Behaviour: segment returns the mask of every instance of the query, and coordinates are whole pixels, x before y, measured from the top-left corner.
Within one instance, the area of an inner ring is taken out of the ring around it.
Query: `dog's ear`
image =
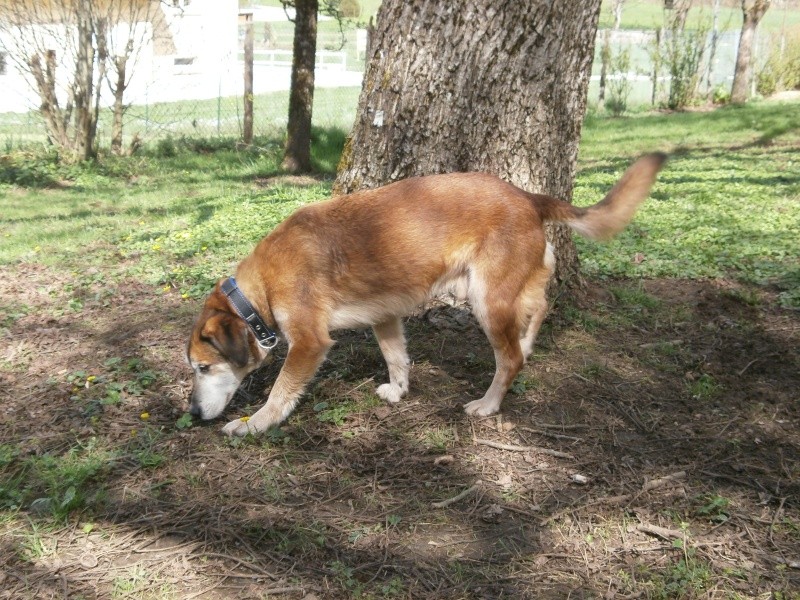
[[[243,367],[248,364],[250,357],[249,343],[246,323],[230,314],[221,313],[207,320],[201,332],[201,339],[207,340],[222,356],[238,367]]]

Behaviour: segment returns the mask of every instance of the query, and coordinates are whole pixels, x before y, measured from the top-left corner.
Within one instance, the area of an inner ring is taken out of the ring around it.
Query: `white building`
[[[140,0],[157,6],[146,22],[125,23],[122,17],[112,30],[110,53],[114,53],[114,40],[127,41],[129,30],[136,29],[137,46],[129,65],[131,77],[125,96],[126,103],[139,104],[242,94],[242,70],[238,63],[238,0],[174,0],[154,3],[150,0]],[[10,54],[25,46],[28,39],[36,38],[58,57],[68,57],[67,49],[69,36],[66,25],[33,21],[29,24],[9,30],[0,29],[0,112],[26,112],[38,107],[40,100]],[[101,88],[102,103],[109,105],[113,96],[104,82]],[[56,81],[65,79],[68,65],[58,65]]]

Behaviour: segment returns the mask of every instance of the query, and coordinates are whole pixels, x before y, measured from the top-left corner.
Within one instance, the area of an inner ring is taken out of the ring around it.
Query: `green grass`
[[[262,137],[253,149],[236,150],[234,141],[172,138],[129,160],[105,156],[95,165],[62,166],[55,155],[20,151],[0,156],[0,264],[12,275],[17,265],[36,266],[52,277],[52,305],[36,309],[34,299],[5,298],[0,305],[0,333],[34,310],[82,325],[87,304],[109,302],[109,313],[121,316],[126,308],[115,305],[115,290],[123,283],[143,284],[157,304],[204,296],[215,279],[229,273],[255,242],[298,206],[327,197],[344,136],[342,129],[315,129],[314,157],[319,172],[315,178],[288,178],[280,173],[281,137]],[[732,291],[744,305],[758,305],[771,289],[780,290],[786,305],[800,305],[799,241],[800,161],[800,104],[763,103],[705,113],[652,113],[617,119],[589,116],[584,127],[575,197],[581,205],[597,202],[638,154],[657,149],[674,155],[631,228],[610,245],[579,241],[584,270],[592,277],[726,277],[755,283]],[[65,356],[64,371],[48,373],[43,394],[59,388],[60,406],[86,418],[87,426],[102,423],[102,411],[127,409],[124,435],[71,431],[60,444],[44,444],[35,452],[15,440],[0,445],[0,520],[10,523],[12,550],[25,563],[36,564],[58,554],[57,528],[84,526],[84,536],[119,499],[116,494],[134,472],[148,498],[171,503],[169,471],[175,440],[188,435],[200,454],[221,449],[244,462],[252,453],[282,455],[324,430],[333,430],[336,441],[360,449],[372,409],[380,405],[358,363],[373,355],[341,361],[334,373],[353,368],[345,377],[324,375],[334,388],[314,387],[286,430],[274,430],[263,437],[219,441],[178,411],[158,420],[156,406],[166,409],[166,368],[119,350],[95,360]],[[349,541],[346,551],[365,535],[404,535],[417,518],[397,508],[395,499],[375,491],[388,474],[368,469],[363,502],[374,502],[382,517],[356,521],[343,530],[339,515],[330,524],[311,515],[292,521],[252,520],[256,532],[245,536],[284,555],[313,557],[343,595],[379,590],[383,598],[411,594],[400,575],[369,586],[353,560],[327,550]],[[597,335],[625,325],[624,319],[643,325],[685,320],[645,284],[608,281],[614,305],[591,314],[566,305],[562,313],[583,325],[560,338],[560,347],[588,352],[573,372],[606,386],[626,358],[595,354]],[[672,546],[661,563],[638,567],[624,591],[654,598],[699,597],[740,575],[724,572],[692,548],[688,532],[682,546]],[[149,565],[132,564],[113,572],[104,593],[112,597],[179,597],[181,593]],[[686,404],[713,406],[732,391],[728,377],[702,364],[676,388]],[[741,498],[726,490],[704,487],[687,513],[676,513],[676,521],[711,526],[724,522]],[[437,454],[459,449],[456,424],[432,420],[416,434],[390,427],[389,436],[408,437],[421,454]],[[297,484],[286,477],[287,465],[303,465],[304,459],[260,463],[258,493],[269,502],[290,502]],[[668,357],[687,350],[665,343],[642,352],[641,365],[666,375],[675,368],[683,378],[688,365]],[[210,482],[218,494],[217,470],[188,472],[185,481],[199,492]],[[514,381],[514,394],[532,396],[546,385],[528,374]],[[471,560],[448,561],[453,582],[473,578]],[[21,380],[27,369],[22,358],[0,362],[0,376],[13,369],[10,381]],[[774,523],[774,535],[798,535],[798,520],[789,514]],[[466,353],[467,365],[490,372],[485,353]],[[343,487],[361,476],[338,466],[336,477]],[[503,492],[502,500],[517,502],[523,496],[516,490]],[[442,498],[454,495],[464,485],[442,488]],[[187,301],[182,308],[196,310],[197,303]],[[308,471],[324,476],[321,464]],[[732,436],[730,445],[746,443]]]
[[[29,506],[35,514],[51,514],[57,518],[63,518],[71,512],[102,501],[104,490],[97,483],[116,455],[103,447],[93,438],[84,444],[78,443],[63,454],[46,453],[39,456],[19,457],[15,448],[7,446],[0,447],[0,466],[5,467],[0,478],[0,509],[15,510],[24,505]]]
[[[177,143],[163,157],[157,153],[132,159],[105,158],[97,165],[61,168],[52,157],[17,152],[10,162],[21,164],[29,175],[22,179],[36,186],[3,185],[1,189],[3,212],[0,224],[0,263],[30,261],[72,270],[79,283],[85,270],[95,265],[118,266],[104,271],[107,280],[122,275],[142,276],[150,285],[181,289],[181,293],[204,293],[210,281],[248,251],[251,245],[301,204],[327,196],[330,183],[323,180],[304,187],[278,182],[259,189],[252,180],[278,175],[282,147],[272,138],[260,142],[264,150],[234,151],[233,143],[217,142],[217,148],[206,148],[201,152],[192,152],[191,144]],[[313,157],[322,173],[332,173],[345,135],[341,130],[316,130]],[[0,173],[18,175],[18,170],[2,167],[10,161],[0,163]]]
[[[800,104],[762,103],[704,113],[647,114],[621,119],[588,118],[581,146],[581,171],[577,179],[574,196],[577,205],[596,203],[636,155],[659,148],[673,155],[654,188],[652,198],[643,205],[632,226],[610,243],[598,244],[577,238],[585,273],[595,276],[719,278],[732,277],[756,284],[777,286],[782,290],[785,304],[798,305],[800,240],[799,178],[800,142]]]
[[[625,29],[654,29],[661,26],[664,21],[664,0],[628,0],[624,3],[621,27]],[[789,27],[800,23],[800,11],[795,8],[786,10],[773,4],[766,14],[760,26],[765,30],[778,31],[784,26]],[[702,3],[695,2],[688,15],[686,24],[688,28],[696,28],[701,25],[710,25],[712,17],[712,6],[710,2]],[[742,25],[742,10],[737,7],[723,7],[719,11],[719,29],[724,30],[740,30]],[[603,0],[599,24],[599,28],[607,28],[613,26],[613,18],[611,12],[611,0]]]
[[[35,262],[71,271],[76,279],[75,304],[62,309],[79,311],[82,297],[88,292],[99,293],[121,276],[135,276],[153,287],[154,294],[178,293],[187,297],[202,297],[215,279],[225,274],[264,235],[298,206],[327,197],[331,185],[328,177],[299,186],[280,180],[261,186],[252,182],[279,174],[280,141],[264,137],[253,151],[238,151],[224,141],[176,141],[163,144],[149,154],[129,159],[103,158],[97,165],[62,167],[52,155],[15,153],[0,160],[0,176],[33,186],[2,185],[3,212],[0,221],[0,263]],[[578,239],[584,270],[590,276],[730,278],[781,288],[787,305],[800,303],[800,241],[796,233],[800,228],[798,161],[800,157],[800,104],[761,103],[703,113],[645,114],[619,119],[588,117],[585,123],[574,199],[583,206],[599,200],[637,155],[657,149],[674,154],[632,226],[607,245]],[[332,176],[344,136],[343,130],[317,130],[314,154],[321,173]],[[86,269],[103,266],[102,282]],[[12,320],[22,306],[3,317]]]
[[[243,110],[241,97],[222,97],[205,100],[191,100],[130,106],[125,115],[124,121],[125,145],[135,135],[150,143],[166,139],[197,138],[241,137],[243,126]],[[315,125],[325,128],[349,130],[355,118],[359,88],[319,88],[315,89],[313,111]],[[263,139],[269,138],[271,144],[279,144],[285,132],[288,117],[289,91],[279,91],[254,95],[254,133]],[[46,137],[41,120],[36,112],[22,113],[0,113],[0,139],[6,152],[12,149],[45,143]],[[104,108],[100,111],[98,127],[98,143],[104,149],[110,145],[112,112]]]

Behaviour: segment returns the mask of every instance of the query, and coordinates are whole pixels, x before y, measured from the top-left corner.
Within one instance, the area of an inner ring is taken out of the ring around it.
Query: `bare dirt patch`
[[[798,313],[780,309],[770,293],[725,282],[662,280],[593,283],[581,303],[564,305],[548,320],[533,358],[506,399],[500,417],[468,419],[461,405],[481,395],[491,379],[494,359],[482,332],[459,308],[439,307],[406,322],[413,361],[410,398],[390,408],[376,399],[373,388],[387,376],[376,343],[365,332],[343,332],[300,407],[280,432],[234,442],[219,436],[220,425],[259,406],[281,364],[280,358],[253,375],[220,422],[178,427],[189,388],[184,360],[185,338],[199,304],[128,281],[75,286],[73,276],[29,264],[0,272],[1,378],[5,400],[0,416],[0,445],[8,450],[1,481],[5,513],[0,554],[0,598],[170,598],[455,598],[670,597],[791,596],[800,590],[800,374]],[[102,448],[109,458],[75,488],[83,503],[60,518],[49,514],[68,492],[46,477],[43,460],[86,456]]]

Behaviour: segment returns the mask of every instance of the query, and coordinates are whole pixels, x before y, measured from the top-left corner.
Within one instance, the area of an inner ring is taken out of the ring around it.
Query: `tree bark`
[[[770,0],[742,0],[743,23],[738,48],[731,94],[731,103],[743,103],[748,100],[750,93],[750,84],[752,77],[752,55],[753,45],[757,28],[760,22],[770,5]]]
[[[524,189],[553,195],[571,202],[582,119],[583,120],[601,0],[532,0],[528,2],[497,2],[493,0],[463,0],[456,2],[430,2],[426,0],[384,0],[379,13],[354,127],[343,152],[334,189],[338,194],[375,187],[410,176],[463,171],[491,172]],[[557,249],[557,278],[560,282],[577,281],[578,259],[569,232],[559,226],[550,233]]]
[[[116,83],[113,87],[114,100],[113,107],[113,115],[111,141],[111,149],[113,153],[119,155],[123,154],[123,118],[125,110],[124,99],[124,93],[127,86],[126,79],[126,68],[128,56],[119,56],[114,58],[117,79]]]
[[[294,4],[296,9],[290,98],[286,148],[282,167],[291,172],[307,172],[311,170],[311,127],[314,86],[314,77],[317,29],[318,0],[296,0]]]
[[[97,108],[94,102],[95,58],[94,35],[95,31],[93,19],[92,6],[90,0],[79,0],[76,12],[76,53],[75,78],[70,92],[75,111],[75,138],[73,144],[76,158],[80,160],[89,160],[95,155],[95,139],[97,119]]]
[[[253,120],[254,94],[253,90],[254,76],[253,70],[254,58],[254,26],[252,13],[246,15],[245,30],[244,53],[244,107],[243,130],[243,143],[249,145],[253,143]]]
[[[612,4],[612,11],[614,19],[613,30],[619,30],[621,23],[623,8],[624,4],[624,0],[614,0]]]
[[[708,67],[706,84],[707,92],[712,99],[713,97],[713,82],[714,62],[719,39],[719,32],[718,28],[720,5],[720,0],[714,0],[712,15],[712,31],[709,52]]]

